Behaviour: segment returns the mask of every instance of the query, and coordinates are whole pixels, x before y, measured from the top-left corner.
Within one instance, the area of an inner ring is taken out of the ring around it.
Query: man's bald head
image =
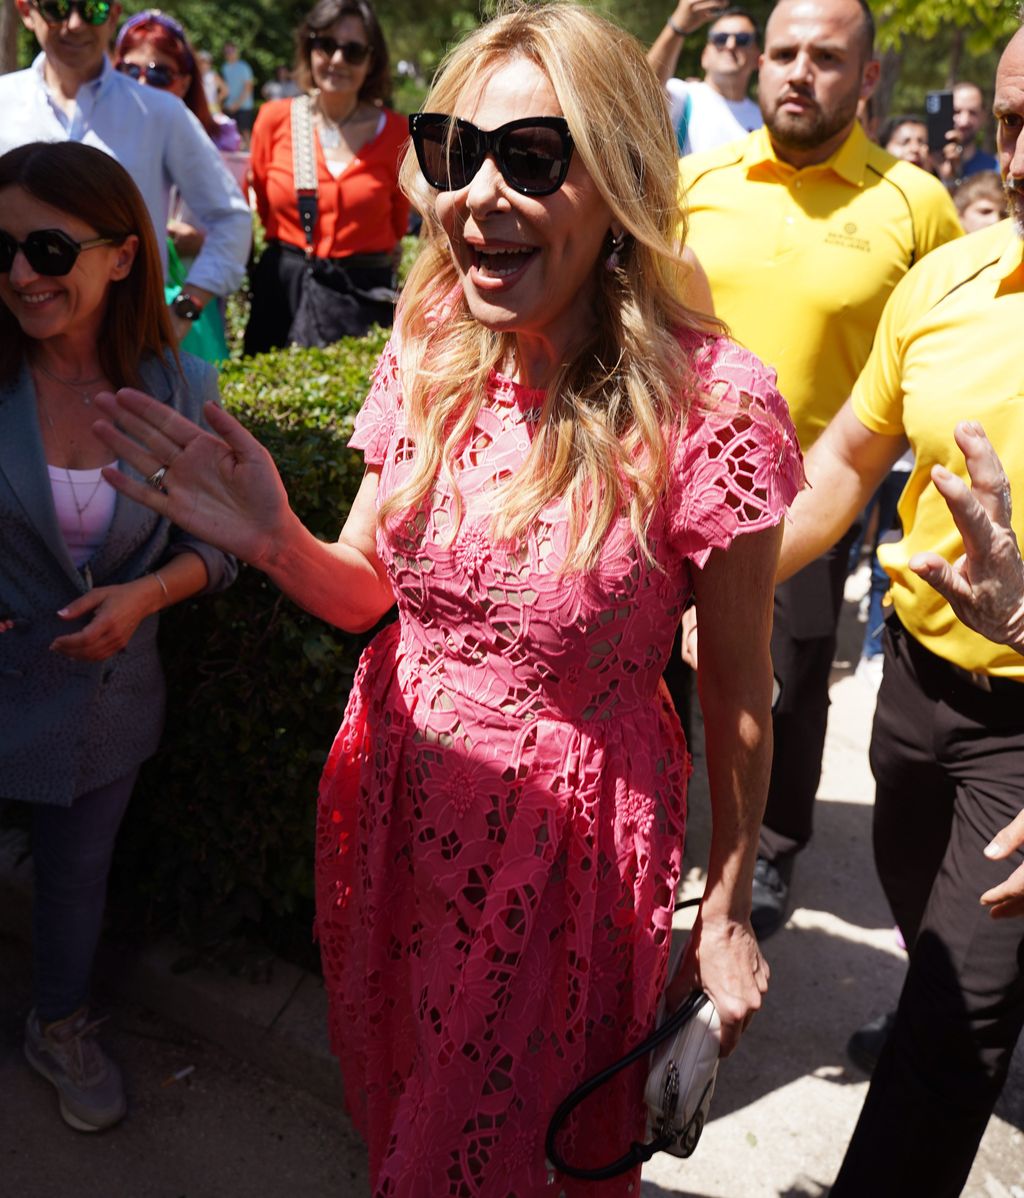
[[[876,29],[874,17],[866,0],[843,0],[858,10],[861,36],[862,61],[867,61],[874,57],[874,45]],[[768,19],[766,27],[766,38],[768,28],[776,11],[788,7],[806,2],[806,0],[777,0]],[[1022,9],[1024,9],[1024,0],[1022,0]]]

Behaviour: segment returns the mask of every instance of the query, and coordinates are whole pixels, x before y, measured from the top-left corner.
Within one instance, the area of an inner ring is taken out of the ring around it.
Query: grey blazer
[[[200,554],[209,572],[208,592],[228,586],[238,570],[234,558],[194,539],[148,509],[118,494],[111,526],[102,545],[81,573],[74,565],[58,526],[44,454],[31,375],[25,367],[14,384],[0,385],[0,617],[14,618],[15,628],[0,634],[0,797],[69,806],[77,796],[121,777],[156,751],[164,719],[165,686],[156,646],[158,615],[143,620],[128,645],[112,658],[96,663],[72,660],[48,650],[54,637],[85,625],[63,620],[55,613],[93,586],[131,582],[184,550]],[[171,359],[150,359],[142,365],[144,391],[193,419],[199,418],[203,402],[218,398],[216,370],[204,362],[183,354],[184,380]]]

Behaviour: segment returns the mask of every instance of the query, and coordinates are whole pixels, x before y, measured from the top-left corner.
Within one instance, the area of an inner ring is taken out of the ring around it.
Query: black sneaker
[[[792,861],[772,861],[758,856],[755,867],[752,889],[751,925],[758,940],[763,941],[780,929],[787,920],[789,911],[789,885],[792,869]]]
[[[892,1010],[867,1023],[857,1030],[848,1040],[846,1050],[851,1061],[869,1075],[873,1073],[883,1048],[891,1033],[896,1019],[896,1013]]]

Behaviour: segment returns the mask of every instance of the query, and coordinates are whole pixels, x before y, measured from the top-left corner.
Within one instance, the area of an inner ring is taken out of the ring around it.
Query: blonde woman
[[[108,472],[119,488],[256,564],[301,605],[345,629],[367,629],[396,601],[400,618],[366,650],[321,786],[317,863],[318,919],[334,1048],[341,1059],[350,1113],[369,1143],[371,1183],[380,1196],[550,1194],[543,1144],[548,1118],[573,1085],[649,1032],[666,978],[673,901],[682,854],[688,753],[659,678],[684,604],[694,595],[702,610],[700,679],[714,804],[714,829],[705,899],[669,999],[702,985],[718,1005],[726,1054],[761,1003],[769,975],[748,923],[752,871],[770,756],[768,626],[780,520],[803,475],[792,427],[769,372],[681,303],[673,142],[660,89],[636,41],[589,11],[561,4],[518,8],[482,27],[450,55],[413,130],[402,182],[424,220],[424,242],[352,442],[366,453],[366,476],[336,544],[319,543],[296,521],[267,453],[230,418],[210,410],[217,437],[163,416],[135,391],[103,403],[130,437],[107,424],[103,436],[145,474],[167,465],[160,492]],[[642,1071],[630,1072],[570,1125],[567,1150],[592,1159],[643,1135]],[[634,1174],[583,1192],[623,1195],[638,1188]]]

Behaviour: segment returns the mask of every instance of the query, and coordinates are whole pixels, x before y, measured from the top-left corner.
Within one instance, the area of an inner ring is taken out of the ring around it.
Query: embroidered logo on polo
[[[825,244],[865,252],[870,252],[871,244],[868,238],[857,236],[858,228],[854,222],[848,220],[840,230],[831,230],[826,233]]]

